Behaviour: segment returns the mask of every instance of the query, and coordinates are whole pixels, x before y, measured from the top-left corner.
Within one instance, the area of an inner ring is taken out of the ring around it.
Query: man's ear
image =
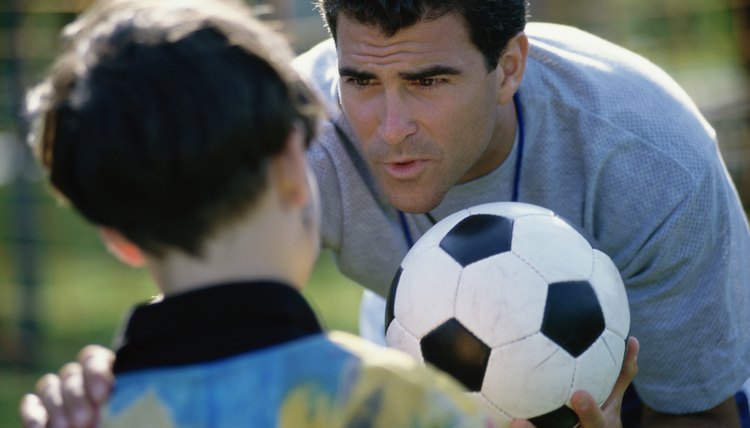
[[[528,39],[524,32],[520,32],[509,41],[498,63],[497,74],[498,80],[498,104],[505,104],[511,101],[513,96],[518,89],[521,83],[525,69],[529,46]]]
[[[117,230],[102,226],[99,229],[100,235],[107,249],[111,253],[124,263],[132,267],[141,267],[145,265],[146,259],[141,249],[129,240]]]
[[[303,207],[307,205],[310,197],[310,189],[308,181],[306,158],[304,144],[304,132],[300,126],[295,126],[290,133],[283,150],[272,159],[272,172],[276,181],[282,203],[286,207]]]

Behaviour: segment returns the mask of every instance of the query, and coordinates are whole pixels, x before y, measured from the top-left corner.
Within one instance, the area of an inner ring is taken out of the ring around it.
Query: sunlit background
[[[149,298],[155,291],[145,273],[122,266],[105,252],[94,230],[53,198],[22,141],[27,125],[19,117],[24,90],[42,77],[58,47],[60,29],[92,1],[88,0],[0,0],[0,427],[20,426],[16,408],[23,392],[31,391],[37,378],[74,358],[80,347],[90,343],[109,345],[120,321],[131,305]],[[632,49],[664,68],[684,87],[716,130],[728,168],[747,207],[750,203],[750,0],[531,0],[531,21],[549,21],[577,26]],[[323,254],[306,292],[327,327],[356,332],[360,287],[338,275],[329,254]],[[300,53],[327,36],[322,23],[309,0],[278,0],[269,4],[249,1],[264,18],[283,22],[295,50]]]

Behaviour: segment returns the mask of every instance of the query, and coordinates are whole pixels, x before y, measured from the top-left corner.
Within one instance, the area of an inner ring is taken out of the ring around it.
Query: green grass
[[[22,360],[18,323],[21,289],[18,278],[18,233],[10,206],[17,198],[8,187],[0,187],[0,426],[20,426],[17,409],[21,395],[32,390],[37,379],[45,373],[56,370],[63,364],[73,359],[82,346],[93,343],[109,346],[118,327],[130,306],[148,299],[157,292],[145,271],[133,269],[121,264],[105,251],[94,229],[66,207],[60,207],[40,184],[34,184],[31,189],[39,228],[32,237],[38,251],[37,311],[39,327],[34,346],[38,354],[35,362]],[[361,288],[338,273],[330,253],[323,252],[304,294],[312,304],[326,328],[356,332]]]

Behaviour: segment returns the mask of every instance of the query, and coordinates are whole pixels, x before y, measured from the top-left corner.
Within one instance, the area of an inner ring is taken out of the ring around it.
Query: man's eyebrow
[[[375,74],[368,72],[360,71],[350,67],[340,67],[339,70],[339,75],[342,77],[350,77],[356,79],[361,79],[365,80],[374,79],[377,77]]]
[[[418,80],[443,75],[458,75],[462,74],[462,71],[456,68],[448,66],[440,65],[435,65],[422,70],[417,71],[413,72],[403,72],[399,73],[400,77],[405,80]]]
[[[462,71],[453,67],[441,65],[435,65],[422,70],[411,72],[402,72],[398,75],[405,80],[416,80],[443,75],[458,75],[462,74]],[[351,67],[341,67],[338,74],[342,77],[348,77],[365,80],[376,79],[377,77],[374,73],[358,70]]]

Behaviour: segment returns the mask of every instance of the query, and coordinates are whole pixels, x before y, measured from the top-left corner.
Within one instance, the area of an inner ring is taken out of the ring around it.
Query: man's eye
[[[371,79],[367,78],[355,78],[353,77],[349,79],[349,82],[356,86],[367,86],[371,84]]]
[[[418,80],[418,84],[421,86],[428,87],[434,86],[437,82],[438,81],[434,78],[422,78]]]
[[[424,78],[420,78],[412,80],[410,84],[416,87],[426,89],[431,89],[437,87],[446,81],[444,78],[434,77],[426,77]]]

